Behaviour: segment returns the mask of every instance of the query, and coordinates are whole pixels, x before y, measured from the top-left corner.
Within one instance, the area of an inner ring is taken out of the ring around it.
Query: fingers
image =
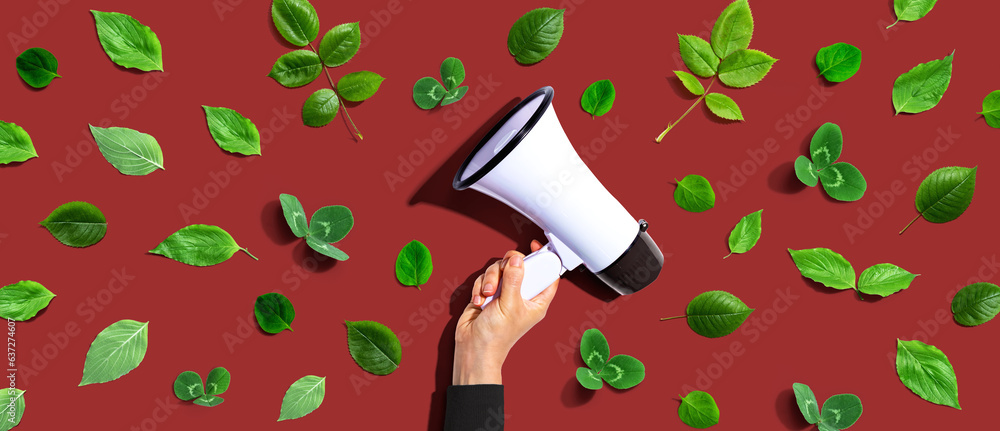
[[[534,252],[542,248],[542,244],[538,241],[536,240],[532,240],[530,244],[530,248],[531,252]]]
[[[473,301],[474,305],[480,306],[485,302],[485,298],[495,295],[499,286],[500,272],[499,262],[496,262],[487,268],[485,273],[481,277],[481,288],[477,295],[474,296]]]
[[[471,301],[472,305],[479,306],[482,302],[483,295],[481,294],[484,275],[480,275],[475,281],[473,286],[472,293],[470,301]]]
[[[523,306],[523,300],[521,296],[521,284],[524,274],[524,255],[519,252],[513,251],[507,253],[505,258],[506,264],[503,268],[502,275],[502,284],[504,292],[499,299],[504,307],[510,309],[519,305]]]

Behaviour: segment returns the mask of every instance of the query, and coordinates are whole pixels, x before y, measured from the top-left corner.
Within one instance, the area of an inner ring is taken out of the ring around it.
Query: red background
[[[438,429],[443,414],[442,395],[450,379],[453,321],[468,295],[469,282],[506,249],[524,249],[540,230],[516,226],[513,211],[476,193],[451,191],[450,178],[478,134],[516,101],[543,85],[553,85],[559,120],[594,172],[636,218],[645,218],[667,259],[661,278],[640,294],[612,301],[588,274],[573,274],[563,283],[547,317],[514,348],[504,368],[509,429],[684,428],[675,414],[677,393],[699,386],[713,394],[723,412],[717,429],[807,429],[790,395],[792,382],[809,383],[820,399],[847,391],[861,396],[866,410],[854,430],[970,428],[995,423],[996,361],[980,347],[1000,335],[1000,322],[967,329],[954,324],[948,307],[955,288],[996,277],[994,223],[998,133],[977,116],[983,96],[996,88],[992,46],[984,35],[995,26],[996,6],[980,2],[941,2],[925,19],[883,30],[893,19],[891,2],[851,0],[830,7],[811,2],[752,1],[756,29],[751,46],[781,59],[763,82],[747,90],[719,89],[739,102],[748,121],[722,125],[699,107],[658,146],[651,140],[692,103],[670,71],[678,69],[676,33],[706,34],[726,2],[512,1],[493,3],[403,1],[392,14],[388,1],[315,2],[324,31],[341,22],[360,21],[367,43],[350,63],[333,71],[335,77],[366,68],[387,77],[376,97],[349,109],[366,139],[353,142],[340,117],[325,129],[305,128],[298,117],[302,101],[326,82],[289,90],[265,77],[275,59],[290,49],[272,28],[268,2],[246,0],[219,13],[218,2],[76,1],[64,3],[51,18],[36,1],[5,2],[0,31],[22,34],[25,19],[44,23],[26,44],[3,49],[0,117],[28,130],[41,157],[0,169],[3,191],[0,244],[3,284],[33,278],[58,295],[40,317],[17,325],[18,386],[28,390],[23,430],[75,427],[169,429],[370,427],[376,429]],[[788,248],[829,247],[847,256],[858,272],[873,264],[890,261],[920,275],[910,289],[879,301],[825,288],[802,279],[786,252]],[[838,203],[794,180],[791,166],[819,124],[837,122],[846,134],[842,160],[855,164],[868,179],[868,193],[856,203]],[[929,339],[950,357],[958,377],[962,411],[926,403],[899,383],[892,361],[896,339]],[[105,326],[124,318],[151,321],[149,351],[140,367],[115,382],[77,388],[89,343]],[[137,73],[117,67],[102,53],[88,9],[127,12],[155,30],[163,45],[166,73]],[[323,205],[345,204],[354,211],[357,226],[339,246],[353,257],[344,263],[318,262],[302,241],[291,238],[276,200],[281,192],[296,194],[310,213]],[[599,325],[616,353],[629,353],[646,363],[647,379],[633,390],[586,392],[574,380],[578,331]],[[919,181],[937,167],[979,165],[977,195],[965,216],[945,225],[918,221],[903,237],[896,234],[916,213],[911,202]],[[104,120],[155,135],[164,151],[166,169],[143,177],[123,177],[87,142],[80,160],[69,151],[85,139],[87,124]],[[195,268],[145,252],[187,223],[219,224],[262,260],[240,254],[213,268]],[[943,57],[955,49],[955,78],[940,105],[926,114],[894,116],[889,95],[894,78],[919,63]],[[552,56],[535,66],[521,67],[505,51],[506,32],[519,15],[539,6],[568,7],[565,35]],[[741,330],[721,339],[700,338],[681,321],[659,322],[657,318],[680,314],[693,296],[712,289],[728,289],[757,310]],[[389,377],[367,378],[346,351],[344,319],[381,321],[405,340],[402,366]],[[106,239],[87,249],[65,248],[36,224],[58,205],[77,199],[100,206],[111,224]],[[265,138],[263,158],[241,158],[218,150],[206,129],[202,104],[234,108],[255,121]],[[460,105],[423,112],[412,103],[411,86],[420,76],[434,76],[447,55],[463,59],[471,89]],[[224,405],[210,409],[187,404],[165,412],[159,403],[175,404],[171,382],[183,370],[207,371],[225,365],[234,377]],[[274,424],[286,387],[308,373],[327,377],[326,401],[303,419]],[[865,52],[860,74],[837,86],[816,78],[815,51],[835,42],[851,42]],[[296,305],[295,332],[264,336],[250,319],[255,296],[279,289]],[[421,292],[396,283],[392,265],[401,246],[416,237],[434,254],[435,274]],[[59,58],[61,78],[42,91],[30,90],[16,76],[14,57],[30,46],[46,47]],[[693,172],[711,179],[719,197],[715,209],[697,215],[673,204],[673,180]],[[743,215],[764,207],[763,238],[751,252],[724,260],[728,232]],[[589,83],[612,78],[619,94],[612,112],[594,121],[579,108],[579,97]],[[409,171],[398,165],[438,130],[439,143]],[[863,234],[848,236],[844,224],[857,225],[863,212]],[[133,277],[124,288],[114,281],[113,270]],[[449,310],[443,302],[457,287],[458,300]],[[181,205],[202,207],[186,221]],[[748,175],[743,185],[732,171],[744,165]],[[407,176],[390,188],[385,173]],[[938,140],[939,130],[952,131],[952,141]],[[607,121],[628,125],[617,133]],[[193,190],[215,196],[202,202]],[[72,169],[57,176],[56,163]]]

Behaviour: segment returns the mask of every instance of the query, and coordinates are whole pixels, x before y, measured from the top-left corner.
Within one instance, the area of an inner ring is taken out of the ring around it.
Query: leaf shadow
[[[583,406],[592,400],[598,391],[588,389],[583,387],[579,382],[574,375],[569,378],[563,388],[561,395],[561,400],[563,405],[568,408],[574,408]],[[582,359],[578,355],[574,355],[579,362],[579,366],[583,366]]]
[[[787,430],[801,430],[811,426],[802,415],[797,403],[792,389],[785,389],[776,397],[775,404],[775,411],[778,418]]]
[[[799,180],[795,173],[794,162],[788,161],[783,163],[773,170],[768,176],[768,187],[773,191],[785,194],[795,194],[804,190],[809,187]]]
[[[0,164],[0,169],[10,169],[18,167],[27,162],[31,160],[30,158],[29,160],[22,162],[13,162],[5,164]],[[37,157],[33,157],[33,159],[39,157],[35,156]]]
[[[42,316],[47,313],[48,309],[52,306],[52,302],[57,300],[55,299],[59,296],[52,298],[47,306],[36,313],[36,315],[29,319],[21,321],[20,323],[29,323],[34,321]]]
[[[844,291],[828,287],[822,284],[823,283],[816,282],[800,274],[800,278],[811,288],[819,293],[830,295],[836,294],[844,292]]]
[[[287,245],[300,239],[293,234],[285,219],[283,210],[278,199],[275,199],[265,204],[261,212],[261,225],[265,233],[272,242],[277,245]]]
[[[667,76],[666,79],[669,85],[675,94],[680,97],[686,100],[692,101],[698,98],[699,96],[693,94],[686,88],[678,77],[674,76]],[[700,77],[699,80],[700,83]]]
[[[736,120],[728,120],[720,117],[716,115],[708,108],[707,104],[703,100],[701,104],[701,110],[706,117],[711,121],[717,124],[726,125],[738,124],[743,122]]]
[[[335,267],[338,261],[334,259],[319,253],[309,247],[304,239],[294,247],[294,256],[297,256],[297,260],[302,269],[311,273],[324,273]]]
[[[44,87],[40,88],[36,88],[30,85],[23,79],[19,79],[19,80],[24,88],[31,91],[35,93],[39,93],[40,92],[48,87],[48,84]],[[55,82],[55,80],[52,81]],[[55,78],[58,79],[60,78]]]

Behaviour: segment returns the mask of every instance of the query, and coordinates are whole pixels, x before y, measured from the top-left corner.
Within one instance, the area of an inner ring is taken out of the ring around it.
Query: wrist
[[[497,352],[493,352],[457,345],[455,351],[452,385],[498,384],[502,384],[501,369],[506,356]]]

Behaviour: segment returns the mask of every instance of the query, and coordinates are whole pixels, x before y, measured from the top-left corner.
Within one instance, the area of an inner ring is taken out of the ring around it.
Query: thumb
[[[502,279],[501,284],[503,291],[499,299],[501,304],[505,308],[512,309],[517,306],[523,306],[523,300],[521,296],[521,285],[524,275],[524,256],[521,252],[512,251],[506,260],[506,264],[502,269]]]

